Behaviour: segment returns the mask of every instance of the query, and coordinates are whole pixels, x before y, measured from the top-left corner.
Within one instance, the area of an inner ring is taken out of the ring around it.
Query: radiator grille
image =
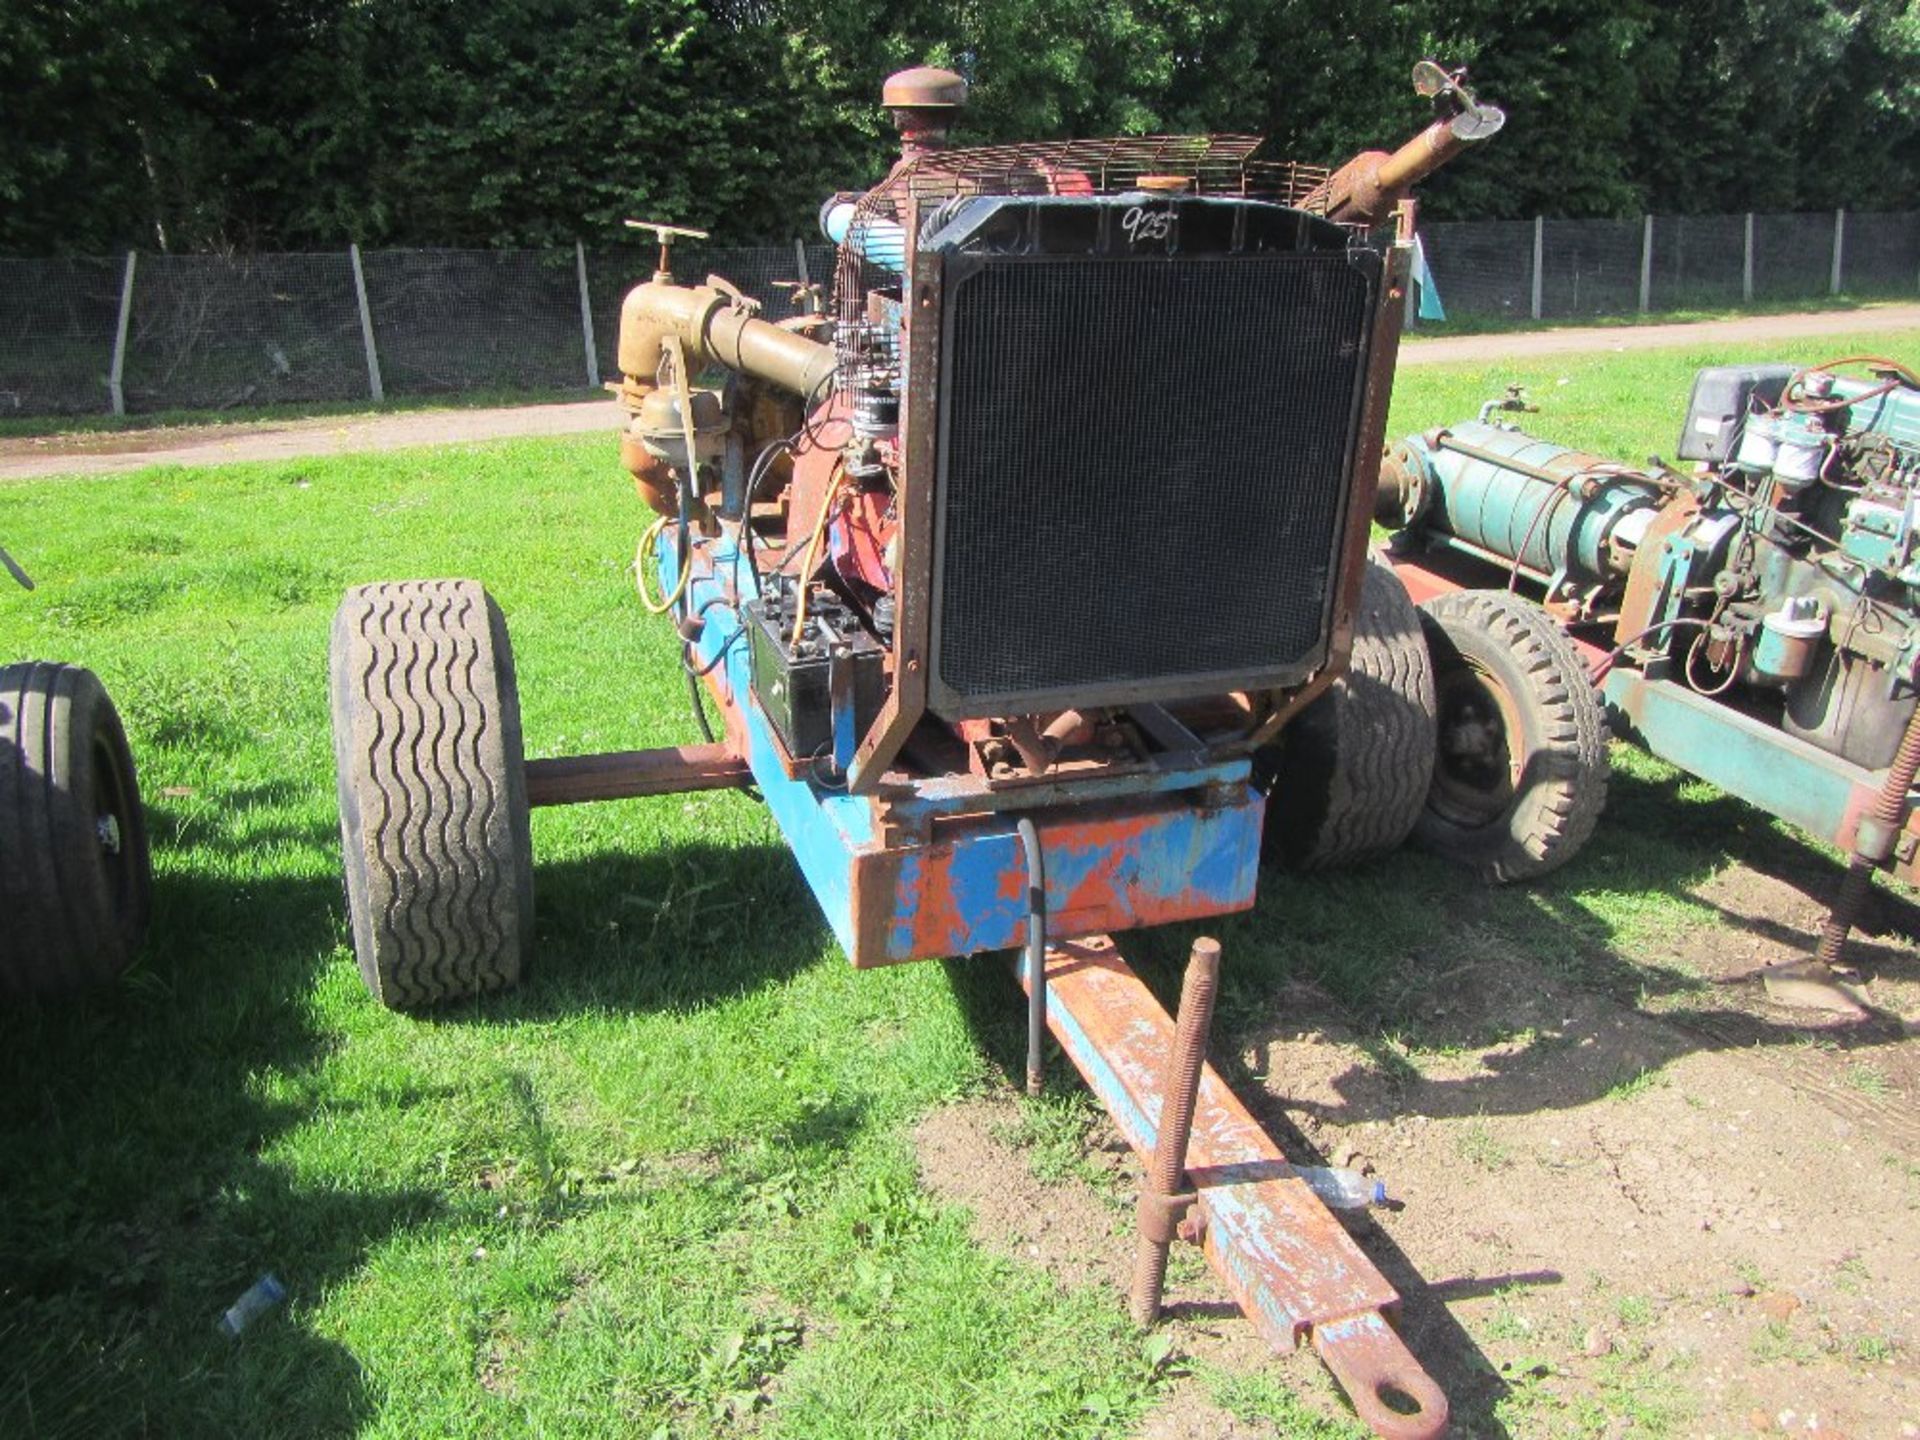
[[[1336,539],[1345,508],[1380,258],[1364,251],[1163,259],[956,257],[948,261],[934,590],[933,707],[952,717],[1158,699],[1291,683],[1317,663],[1325,647]]]

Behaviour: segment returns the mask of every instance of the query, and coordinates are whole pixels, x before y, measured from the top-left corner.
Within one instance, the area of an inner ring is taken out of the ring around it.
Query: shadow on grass
[[[68,1003],[0,1013],[0,1144],[8,1159],[0,1189],[0,1434],[28,1437],[141,1433],[353,1433],[373,1417],[377,1400],[356,1357],[306,1324],[301,1310],[353,1276],[373,1249],[465,1202],[438,1188],[317,1188],[258,1158],[281,1136],[314,1120],[321,1102],[306,1080],[339,1041],[316,1016],[314,993],[346,959],[341,884],[332,876],[227,878],[157,875],[154,925],[142,962],[114,990]],[[423,1023],[498,1023],[598,1009],[686,1009],[770,983],[819,958],[823,927],[784,850],[697,846],[637,856],[603,855],[539,867],[536,968],[523,989],[434,1012]],[[215,1333],[215,1320],[264,1271],[275,1271],[291,1291],[291,1314],[268,1317],[236,1344]],[[795,1143],[843,1143],[859,1117],[821,1114]],[[263,840],[250,834],[245,843],[213,836],[218,856],[235,856]],[[282,840],[314,839],[299,825]],[[174,823],[162,808],[157,832]]]
[[[349,1273],[367,1246],[433,1210],[436,1198],[422,1191],[310,1192],[256,1157],[305,1114],[262,1097],[255,1079],[263,1071],[315,1064],[328,1042],[315,1029],[305,994],[334,949],[333,886],[317,880],[275,879],[233,884],[163,874],[156,879],[155,922],[143,963],[116,989],[69,1003],[17,1009],[0,1016],[0,1143],[7,1156],[0,1234],[0,1434],[30,1436],[256,1431],[346,1435],[373,1413],[362,1368],[344,1347],[303,1325],[296,1310]],[[214,1331],[222,1310],[264,1270],[285,1280],[297,1313],[268,1317],[236,1344]]]
[[[536,933],[529,969],[518,988],[420,1013],[423,1020],[458,1023],[557,1018],[587,1010],[685,1010],[774,984],[820,958],[827,928],[788,850],[774,845],[720,846],[701,843],[663,846],[641,854],[604,853],[535,865]]]

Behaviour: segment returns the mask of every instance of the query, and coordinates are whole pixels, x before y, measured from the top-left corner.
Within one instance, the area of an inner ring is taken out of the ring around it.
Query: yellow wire
[[[653,551],[659,537],[669,521],[669,517],[661,516],[655,520],[643,535],[636,550],[633,568],[636,589],[645,608],[652,614],[662,614],[671,609],[684,593],[690,577],[691,564],[682,567],[672,592],[657,602],[649,595],[646,576],[654,568]]]

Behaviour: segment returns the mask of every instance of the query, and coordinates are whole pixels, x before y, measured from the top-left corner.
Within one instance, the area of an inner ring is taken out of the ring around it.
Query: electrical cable
[[[1682,666],[1683,676],[1694,690],[1704,697],[1711,698],[1721,695],[1731,688],[1740,675],[1745,646],[1745,637],[1735,637],[1734,650],[1729,662],[1725,679],[1712,686],[1703,685],[1695,676],[1695,666],[1703,647],[1711,637],[1710,631],[1702,629],[1690,646]]]
[[[755,533],[753,527],[753,506],[759,486],[771,471],[774,457],[783,451],[790,454],[801,432],[795,435],[770,441],[761,449],[749,470],[745,484],[741,522],[741,547],[746,557],[756,595],[761,587],[761,578],[755,554]]]
[[[637,547],[632,567],[636,589],[647,611],[652,614],[664,614],[675,606],[684,594],[689,581],[691,567],[682,561],[679,572],[673,591],[656,601],[648,590],[646,576],[654,567],[654,548],[661,533],[671,518],[660,515],[645,531]]]
[[[818,562],[819,548],[824,538],[833,503],[847,477],[844,465],[837,465],[826,489],[798,579],[795,618],[789,640],[789,646],[797,646],[803,634],[808,610],[809,580]]]
[[[682,667],[686,674],[689,690],[689,697],[696,724],[705,742],[710,745],[716,743],[716,736],[707,718],[700,692],[699,679],[686,664],[683,654]]]
[[[1605,655],[1596,665],[1589,675],[1590,682],[1597,686],[1630,648],[1650,636],[1661,631],[1684,626],[1707,628],[1712,622],[1703,618],[1691,617],[1677,617],[1655,623],[1630,636]]]

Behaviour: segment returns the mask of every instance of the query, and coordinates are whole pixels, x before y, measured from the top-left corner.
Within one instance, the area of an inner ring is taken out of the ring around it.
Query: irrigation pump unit
[[[1691,468],[1620,464],[1533,437],[1499,417],[1526,404],[1516,392],[1483,408],[1479,419],[1404,438],[1382,469],[1377,518],[1395,531],[1395,568],[1418,597],[1433,646],[1441,701],[1439,765],[1423,832],[1500,879],[1539,872],[1568,860],[1588,836],[1605,795],[1600,696],[1620,732],[1681,767],[1847,851],[1850,868],[1811,961],[1762,973],[1776,999],[1846,1011],[1857,1002],[1831,973],[1878,869],[1912,882],[1920,865],[1920,832],[1909,799],[1920,764],[1920,378],[1896,360],[1859,355],[1820,363],[1707,368],[1695,376],[1676,452]]]
[[[1114,932],[1251,908],[1264,848],[1306,867],[1349,861],[1399,844],[1425,805],[1435,737],[1433,682],[1412,602],[1367,545],[1414,236],[1410,186],[1501,123],[1454,75],[1425,64],[1417,76],[1437,118],[1397,152],[1365,152],[1336,170],[1267,159],[1247,136],[1154,137],[956,149],[944,143],[967,86],[945,70],[903,71],[883,91],[904,141],[900,159],[872,189],[829,197],[820,220],[839,252],[832,293],[776,325],[722,278],[679,284],[663,225],[657,273],[625,298],[619,337],[622,460],[655,518],[636,567],[677,631],[701,726],[709,696],[723,727],[697,747],[526,762],[501,613],[469,580],[372,585],[348,594],[333,630],[333,702],[354,942],[366,981],[386,1003],[414,1006],[514,982],[532,934],[527,807],[751,784],[776,818],[839,943],[855,967],[1018,949],[1029,1001],[1031,1085],[1050,1029],[1151,1165],[1135,1312],[1151,1319],[1170,1240],[1198,1239],[1248,1314],[1278,1347],[1314,1344],[1366,1420],[1386,1435],[1440,1434],[1447,1402],[1387,1323],[1398,1297],[1202,1059],[1217,946],[1200,942],[1178,1032],[1107,938]]]

